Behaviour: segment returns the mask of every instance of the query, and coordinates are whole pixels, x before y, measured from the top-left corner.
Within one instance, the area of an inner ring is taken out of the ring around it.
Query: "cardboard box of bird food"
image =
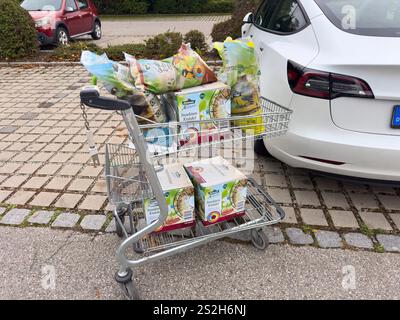
[[[158,172],[157,175],[164,193],[168,208],[168,216],[163,226],[159,228],[156,232],[163,232],[192,227],[195,223],[195,203],[194,188],[183,166],[178,164],[164,166],[163,170]],[[148,225],[152,223],[158,219],[160,214],[160,209],[158,203],[154,197],[150,197],[146,194],[144,194],[143,204],[146,221]]]
[[[195,188],[196,206],[196,210],[202,220],[204,225],[206,226],[220,222],[230,220],[245,214],[245,206],[247,194],[247,177],[222,157],[215,157],[217,158],[207,159],[185,165],[185,168],[189,175]]]
[[[179,146],[194,144],[200,144],[205,141],[210,142],[219,139],[224,139],[225,136],[230,133],[230,126],[229,119],[231,116],[231,91],[230,87],[220,82],[213,83],[186,89],[166,94],[165,98],[169,105],[167,112],[170,120],[187,124],[180,126]],[[198,121],[203,120],[211,120],[213,119],[228,119],[225,121],[212,121],[199,125]]]

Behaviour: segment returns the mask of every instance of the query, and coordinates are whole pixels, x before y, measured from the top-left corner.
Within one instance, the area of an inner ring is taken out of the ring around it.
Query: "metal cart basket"
[[[175,161],[195,158],[199,149],[209,146],[234,144],[245,140],[278,137],[287,132],[292,111],[261,98],[261,113],[250,116],[233,116],[228,119],[219,119],[192,121],[200,130],[190,135],[182,134],[182,128],[192,122],[149,123],[138,125],[144,119],[137,119],[130,104],[124,100],[102,97],[96,87],[86,87],[81,92],[81,104],[90,107],[105,110],[121,112],[129,133],[133,146],[117,145],[106,145],[105,171],[109,201],[115,206],[114,215],[117,233],[123,240],[117,251],[119,269],[115,277],[128,299],[139,299],[138,291],[133,279],[132,269],[222,238],[242,232],[248,233],[251,241],[256,248],[264,251],[270,243],[262,228],[280,222],[285,216],[284,212],[266,192],[253,180],[249,179],[245,215],[226,222],[219,223],[206,227],[199,221],[191,228],[160,233],[154,232],[165,223],[168,215],[168,208],[161,185],[156,174],[167,160]],[[143,196],[155,198],[160,208],[160,215],[158,220],[148,225],[144,223]],[[156,138],[163,143],[154,148],[154,135],[146,136],[145,132],[157,128],[160,133]],[[143,256],[137,259],[127,258],[127,250],[132,249]],[[211,125],[213,130],[209,131]]]

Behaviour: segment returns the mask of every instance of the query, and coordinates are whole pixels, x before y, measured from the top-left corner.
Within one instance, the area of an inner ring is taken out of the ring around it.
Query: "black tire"
[[[100,40],[102,36],[102,32],[101,25],[99,21],[95,21],[93,29],[93,32],[91,34],[92,39],[95,40]]]
[[[126,299],[129,300],[140,300],[140,297],[139,292],[136,285],[132,279],[131,281],[130,281],[126,283],[120,283],[120,286],[123,292]]]
[[[270,156],[270,155],[265,146],[264,140],[262,139],[257,139],[255,142],[254,149],[255,153],[260,156]]]
[[[253,245],[253,246],[259,250],[264,251],[268,248],[270,243],[269,242],[268,236],[266,235],[264,231],[259,229],[260,230],[252,230],[251,233],[251,241]]]
[[[116,228],[116,232],[118,236],[118,237],[123,238],[125,237],[123,236],[125,236],[122,228],[116,220],[115,222]],[[126,223],[125,222],[125,215],[120,215],[119,217],[121,220],[122,224]]]
[[[56,43],[61,46],[63,46],[68,45],[70,40],[68,31],[66,28],[62,27],[58,27],[56,31]]]

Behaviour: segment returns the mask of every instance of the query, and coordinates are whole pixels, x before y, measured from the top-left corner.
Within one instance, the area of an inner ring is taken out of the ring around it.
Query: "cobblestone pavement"
[[[94,42],[102,47],[106,47],[109,45],[116,45],[130,43],[141,43],[146,39],[160,33],[164,33],[168,30],[184,34],[191,30],[195,29],[199,30],[205,34],[211,44],[211,39],[210,35],[214,24],[224,21],[231,17],[228,15],[217,16],[212,15],[208,16],[161,16],[152,17],[152,16],[128,18],[112,18],[102,19],[103,38],[100,40]],[[84,37],[83,39],[92,39],[89,37]]]
[[[60,228],[72,228],[76,230],[91,232],[113,232],[115,228],[111,216],[112,207],[108,204],[103,168],[93,166],[85,144],[86,134],[79,104],[79,91],[89,80],[88,74],[79,65],[57,67],[13,68],[6,67],[0,68],[0,195],[0,225],[23,227],[30,226]],[[287,217],[279,227],[267,229],[272,243],[291,243],[295,245],[311,245],[327,248],[351,248],[365,250],[400,252],[400,190],[391,187],[351,183],[317,176],[304,170],[291,168],[271,158],[256,158],[252,175],[286,211]],[[127,132],[120,115],[99,110],[88,110],[88,117],[100,151],[100,161],[104,164],[105,143],[120,144],[127,143]]]

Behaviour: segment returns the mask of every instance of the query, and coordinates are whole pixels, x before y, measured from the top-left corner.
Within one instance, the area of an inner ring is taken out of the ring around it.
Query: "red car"
[[[41,45],[55,44],[66,45],[70,39],[89,34],[96,40],[100,39],[102,35],[101,24],[97,10],[92,0],[26,0],[22,2],[21,6],[29,12],[33,19],[38,33],[38,39]]]

